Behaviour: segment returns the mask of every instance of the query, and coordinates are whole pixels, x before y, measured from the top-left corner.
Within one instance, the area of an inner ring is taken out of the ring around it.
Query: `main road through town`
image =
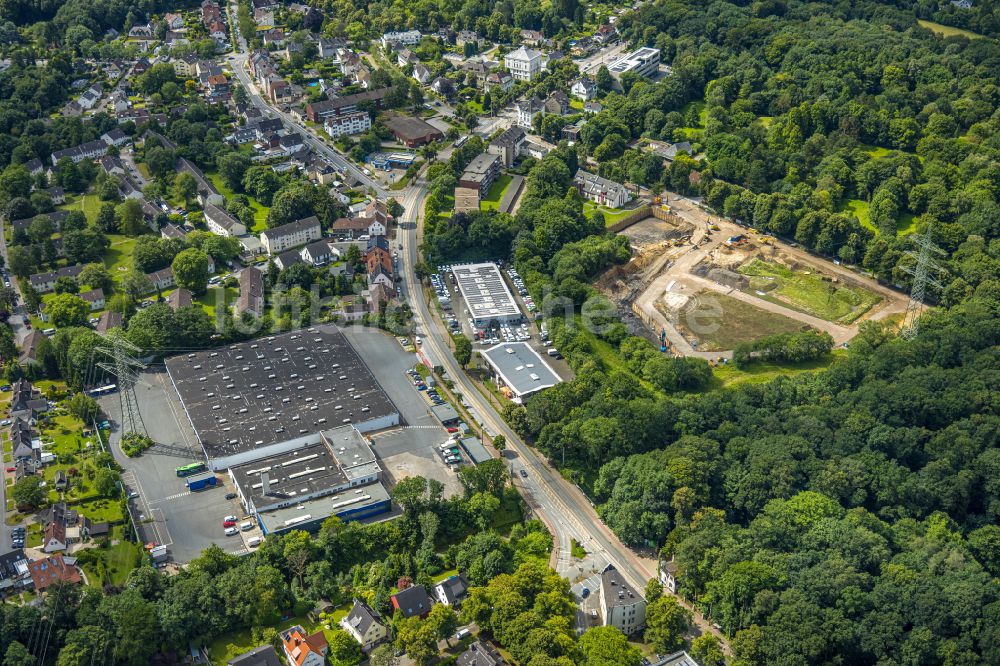
[[[558,570],[571,579],[574,575],[570,541],[575,540],[583,546],[592,560],[612,563],[636,589],[642,591],[647,581],[657,574],[655,561],[641,557],[619,541],[600,519],[587,497],[573,484],[567,481],[513,431],[480,392],[471,378],[458,366],[447,343],[448,333],[432,316],[415,270],[418,259],[419,231],[427,188],[426,183],[418,182],[395,193],[405,211],[399,226],[399,272],[403,274],[402,295],[412,308],[417,334],[423,340],[423,352],[443,368],[487,431],[504,436],[509,450],[513,452],[511,469],[516,475],[515,484],[533,509],[555,534],[558,546]],[[389,196],[382,187],[290,114],[272,106],[261,95],[245,69],[246,47],[242,39],[238,38],[240,50],[231,56],[234,74],[246,90],[251,102],[266,113],[280,117],[286,124],[299,130],[307,144],[339,170],[352,175],[382,198]],[[716,634],[727,648],[725,637],[696,612],[694,622],[700,631]],[[527,476],[519,475],[522,468]]]

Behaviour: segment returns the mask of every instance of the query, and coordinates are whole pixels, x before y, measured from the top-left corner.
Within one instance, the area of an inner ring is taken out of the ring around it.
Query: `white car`
[[[420,345],[422,344],[422,341],[420,337],[416,337],[415,340],[415,344]]]
[[[235,522],[238,520],[237,516],[233,515],[227,515],[223,520],[223,522]]]
[[[235,527],[228,527],[230,528],[226,528],[224,532],[225,536],[233,536],[239,533],[239,530]]]

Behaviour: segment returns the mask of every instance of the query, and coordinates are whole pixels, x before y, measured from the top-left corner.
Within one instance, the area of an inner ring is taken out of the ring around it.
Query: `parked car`
[[[237,498],[237,493],[232,492],[225,494],[225,499],[227,500],[231,500]]]
[[[231,521],[236,522],[238,519],[238,517],[234,515],[226,515],[223,520],[226,521]]]
[[[236,525],[236,521],[234,521],[227,520],[223,522],[223,527],[226,528],[232,527]]]
[[[449,427],[446,429],[448,433],[459,433],[458,428],[454,427]]]
[[[239,533],[239,531],[236,527],[232,526],[231,527],[227,527],[224,531],[225,536],[233,536]]]
[[[522,478],[527,478],[528,475],[526,471],[527,470],[521,469],[519,473]]]

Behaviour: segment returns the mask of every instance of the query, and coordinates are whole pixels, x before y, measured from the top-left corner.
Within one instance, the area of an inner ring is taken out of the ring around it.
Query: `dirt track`
[[[691,296],[704,291],[720,293],[743,301],[763,310],[779,314],[830,334],[838,346],[856,336],[859,323],[867,319],[880,320],[894,314],[905,312],[908,297],[880,284],[876,281],[780,241],[771,241],[775,249],[784,259],[816,267],[848,284],[855,284],[877,294],[883,299],[855,322],[849,325],[837,324],[764,299],[692,273],[693,269],[723,246],[727,238],[741,234],[748,236],[759,246],[760,236],[722,218],[710,214],[691,200],[668,193],[666,198],[674,214],[694,227],[690,242],[682,247],[673,247],[667,242],[655,247],[652,260],[645,259],[631,281],[633,291],[640,290],[638,294],[618,294],[630,302],[632,311],[657,335],[662,329],[678,355],[708,358],[731,357],[731,352],[705,352],[696,350],[656,305],[667,294]],[[714,325],[724,325],[721,311],[715,314]],[[719,231],[710,230],[711,225],[718,225]]]

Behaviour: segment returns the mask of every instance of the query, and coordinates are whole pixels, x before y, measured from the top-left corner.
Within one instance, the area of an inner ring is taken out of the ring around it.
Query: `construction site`
[[[735,345],[768,335],[811,329],[828,332],[839,346],[855,336],[858,324],[867,319],[881,319],[906,312],[907,298],[871,278],[709,213],[697,201],[674,195],[658,197],[649,216],[618,232],[628,237],[634,254],[627,264],[613,267],[598,279],[596,286],[615,303],[632,332],[662,343],[675,355],[698,356],[712,360],[729,358]]]

